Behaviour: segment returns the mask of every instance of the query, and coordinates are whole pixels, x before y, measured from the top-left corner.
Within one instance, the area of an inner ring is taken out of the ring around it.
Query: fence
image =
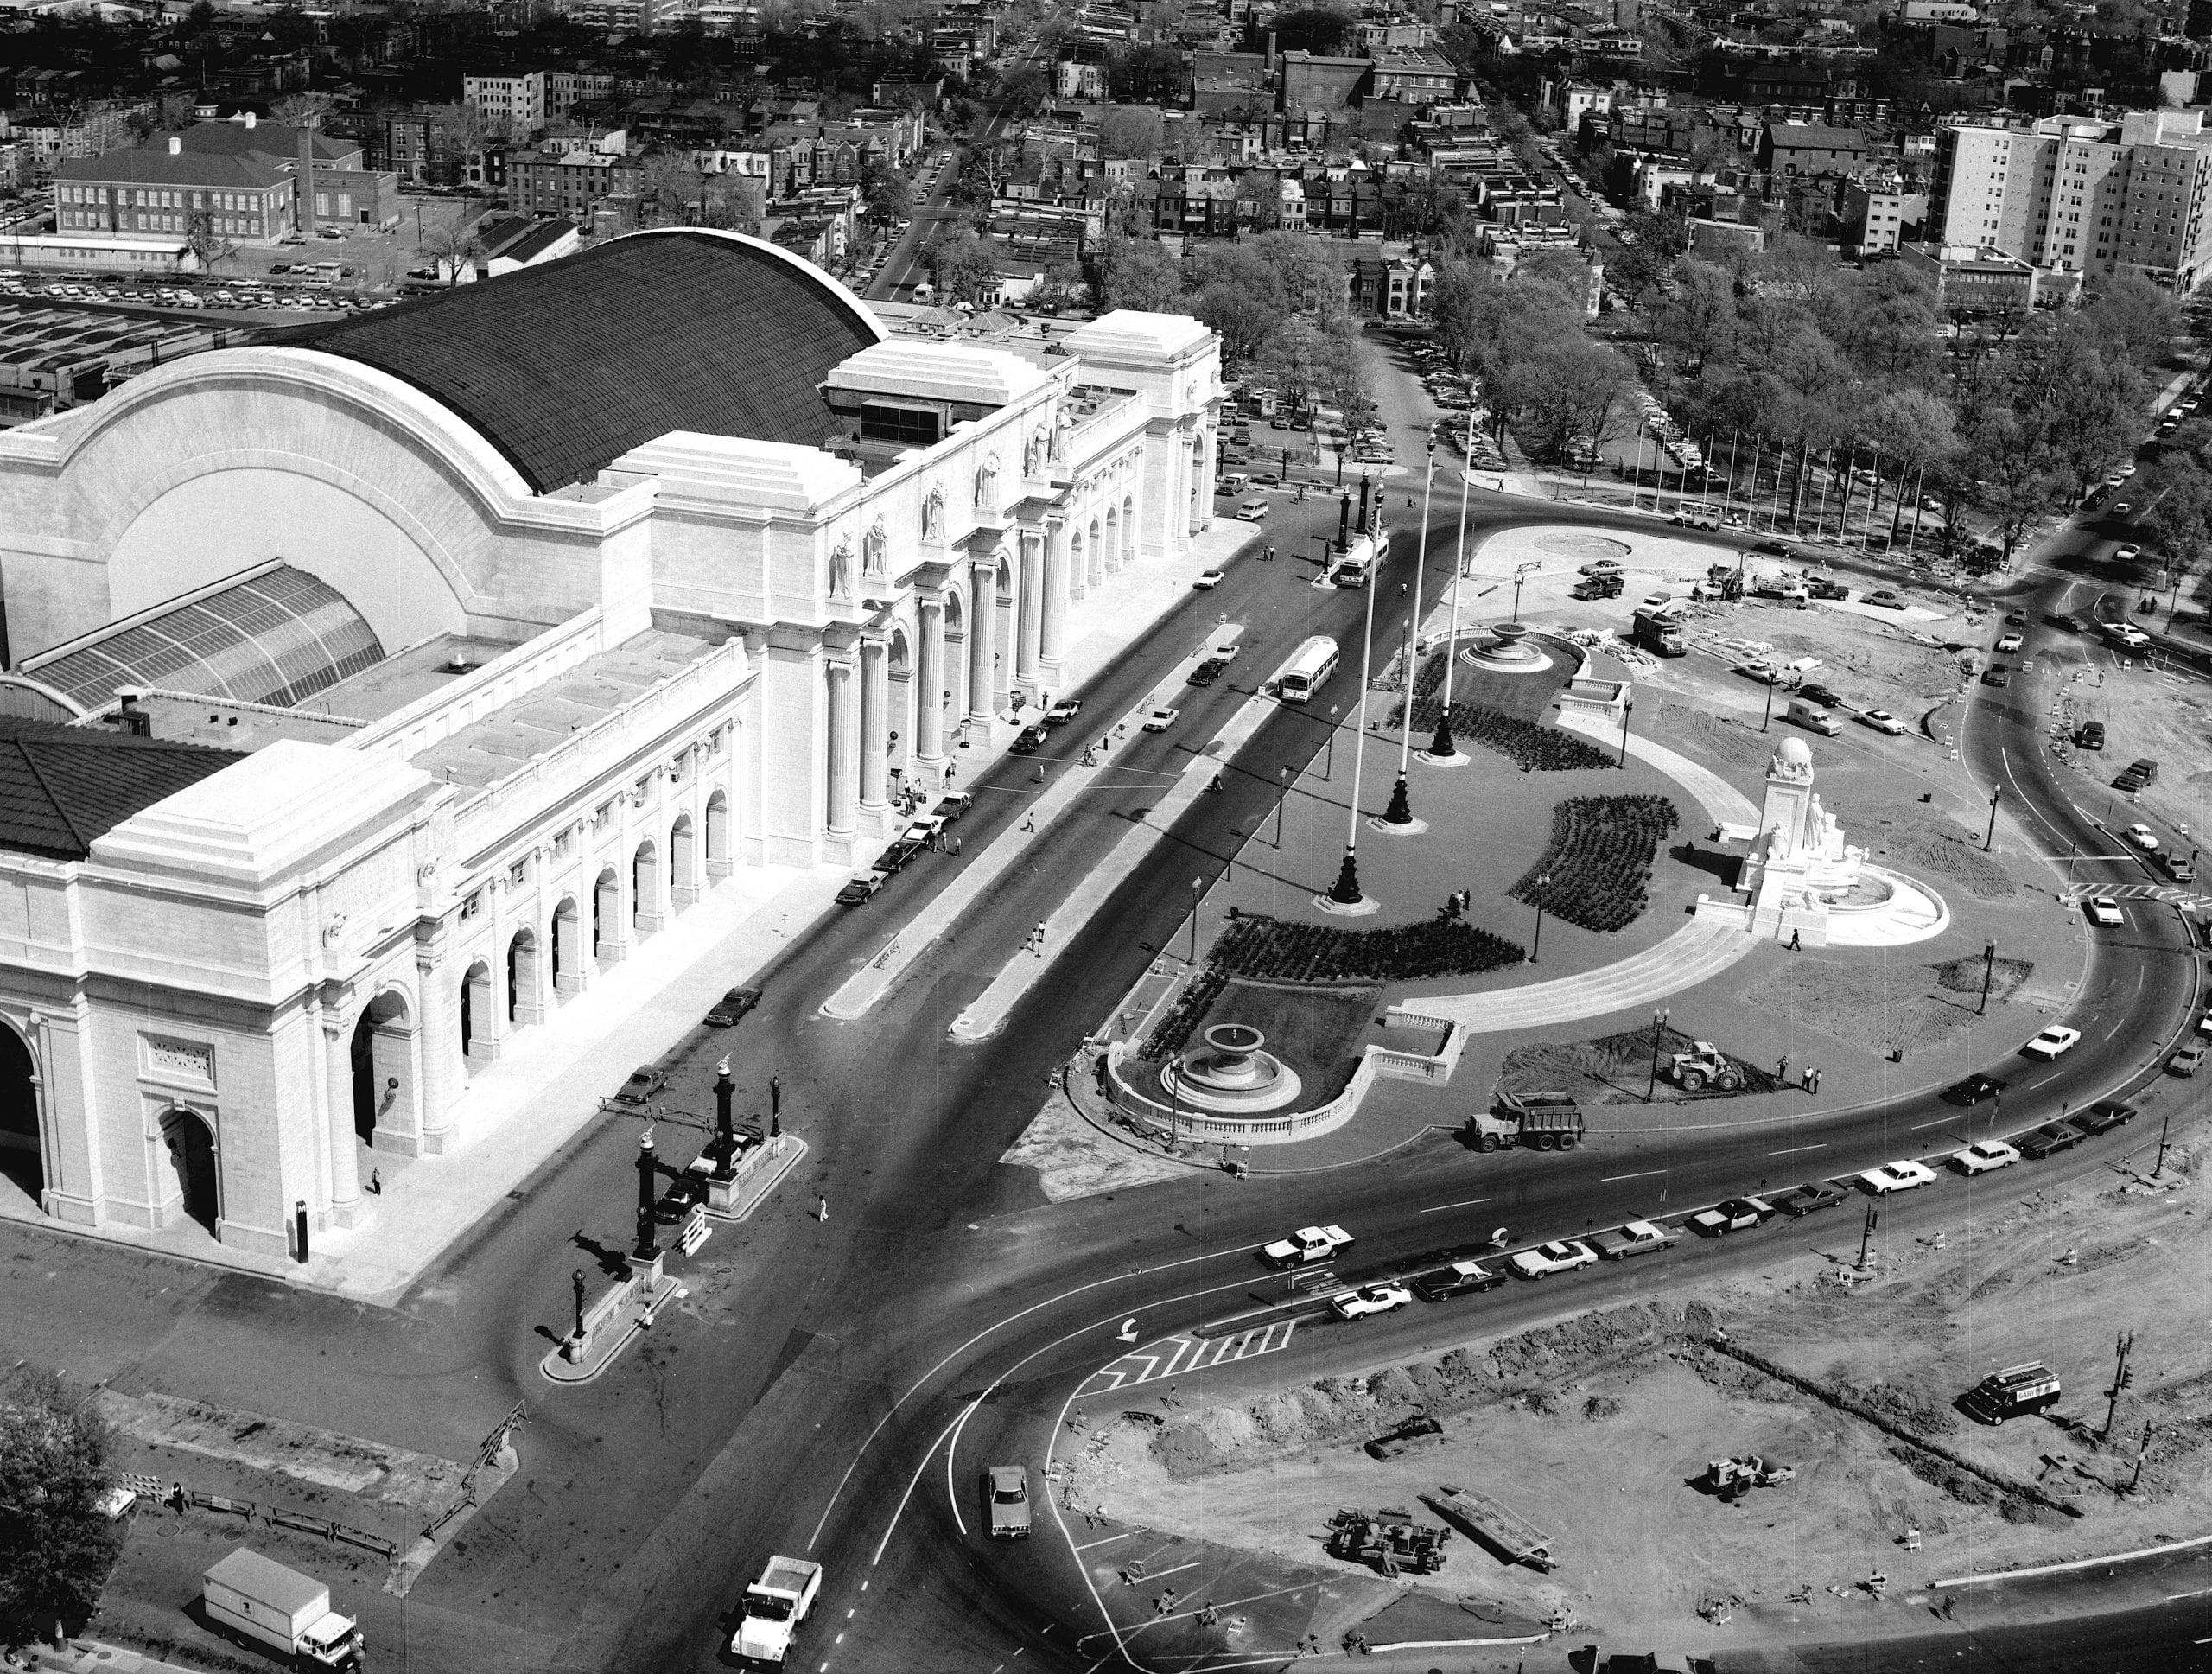
[[[189,1511],[208,1511],[313,1535],[329,1542],[346,1544],[373,1551],[388,1559],[397,1556],[398,1547],[391,1540],[342,1523],[279,1506],[264,1506],[257,1502],[186,1488],[180,1481],[165,1485],[157,1478],[137,1472],[118,1474],[118,1485],[156,1504],[168,1505],[181,1515]]]

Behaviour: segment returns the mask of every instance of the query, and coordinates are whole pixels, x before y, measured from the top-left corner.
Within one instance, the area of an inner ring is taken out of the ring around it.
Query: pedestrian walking
[[[1044,949],[1046,937],[1046,924],[1040,920],[1034,928],[1033,936],[1036,951],[1041,954]]]
[[[1110,749],[1111,736],[1110,733],[1102,736],[1097,747],[1098,750],[1102,753],[1109,753]]]
[[[1942,1612],[1944,1620],[1954,1620],[1957,1600],[1956,1594],[1950,1594],[1946,1595],[1942,1602]]]
[[[1020,831],[1025,833],[1033,833],[1035,830],[1033,820],[1033,813],[1026,817]]]
[[[1789,946],[1790,951],[1802,951],[1801,927],[1793,926]]]
[[[827,1207],[826,1194],[820,1196],[817,1215],[818,1223],[826,1224],[827,1217]]]
[[[380,1196],[383,1191],[379,1168],[372,1167],[369,1189],[372,1194]]]
[[[1818,1068],[1815,1068],[1810,1072],[1811,1079],[1809,1092],[1815,1095],[1820,1092],[1821,1072]]]
[[[1808,1066],[1801,1070],[1800,1078],[1800,1086],[1802,1090],[1811,1092],[1813,1081],[1813,1071]]]

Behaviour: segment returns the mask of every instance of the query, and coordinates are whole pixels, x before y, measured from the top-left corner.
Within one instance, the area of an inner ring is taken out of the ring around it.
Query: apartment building
[[[548,74],[543,71],[490,74],[470,74],[463,76],[463,103],[482,113],[488,122],[513,134],[527,136],[544,125],[549,111]]]
[[[2135,272],[2163,286],[2187,293],[2212,275],[2212,230],[2207,200],[2212,194],[2212,133],[2203,130],[2202,111],[2164,110],[2128,113],[2119,124],[2075,118],[2051,118],[2018,127],[1964,124],[1938,130],[1929,236],[1942,245],[1992,248],[2043,269],[2075,272]]]

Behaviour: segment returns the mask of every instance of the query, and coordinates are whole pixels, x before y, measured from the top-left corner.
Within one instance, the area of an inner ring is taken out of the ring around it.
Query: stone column
[[[855,685],[857,671],[850,659],[835,659],[825,664],[829,689],[828,808],[830,837],[849,840],[857,834],[858,805],[861,790],[860,704]]]
[[[330,1219],[338,1227],[359,1225],[366,1219],[369,1208],[363,1197],[358,1168],[358,1140],[354,1124],[350,1045],[352,1030],[347,1019],[327,1006],[321,1009],[321,1027],[325,1036],[325,1104],[330,1165]]]
[[[446,990],[440,979],[450,964],[439,944],[417,945],[418,1005],[414,1027],[418,1087],[416,1107],[421,1155],[443,1155],[452,1138],[452,1109],[463,1080],[459,1039],[458,995]]]
[[[934,772],[944,763],[942,728],[945,678],[944,606],[941,598],[923,597],[918,600],[920,643],[916,673],[914,764]]]
[[[1015,680],[1033,697],[1039,684],[1039,649],[1041,639],[1044,559],[1042,531],[1026,528],[1019,532],[1020,566],[1018,583],[1018,641]]]
[[[971,565],[969,639],[969,666],[967,716],[970,723],[981,729],[986,741],[995,710],[995,665],[998,567],[995,558],[988,561],[978,561]]]
[[[869,637],[861,645],[860,806],[863,813],[880,818],[887,812],[890,715],[887,643],[881,638]]]
[[[1048,519],[1046,535],[1039,654],[1039,677],[1048,689],[1058,690],[1062,674],[1069,590],[1070,543],[1068,524],[1063,517]]]

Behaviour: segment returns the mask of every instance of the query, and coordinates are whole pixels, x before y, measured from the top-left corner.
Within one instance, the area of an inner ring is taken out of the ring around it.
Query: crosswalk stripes
[[[2085,899],[2107,898],[2118,901],[2153,899],[2190,909],[2212,901],[2212,896],[2172,886],[2147,883],[2129,883],[2114,885],[2073,884],[2063,893],[2067,904],[2077,906]]]
[[[1168,1336],[1127,1354],[1092,1375],[1078,1392],[1077,1398],[1131,1388],[1166,1378],[1192,1375],[1205,1370],[1287,1348],[1296,1323],[1287,1319],[1215,1340],[1180,1334]]]

